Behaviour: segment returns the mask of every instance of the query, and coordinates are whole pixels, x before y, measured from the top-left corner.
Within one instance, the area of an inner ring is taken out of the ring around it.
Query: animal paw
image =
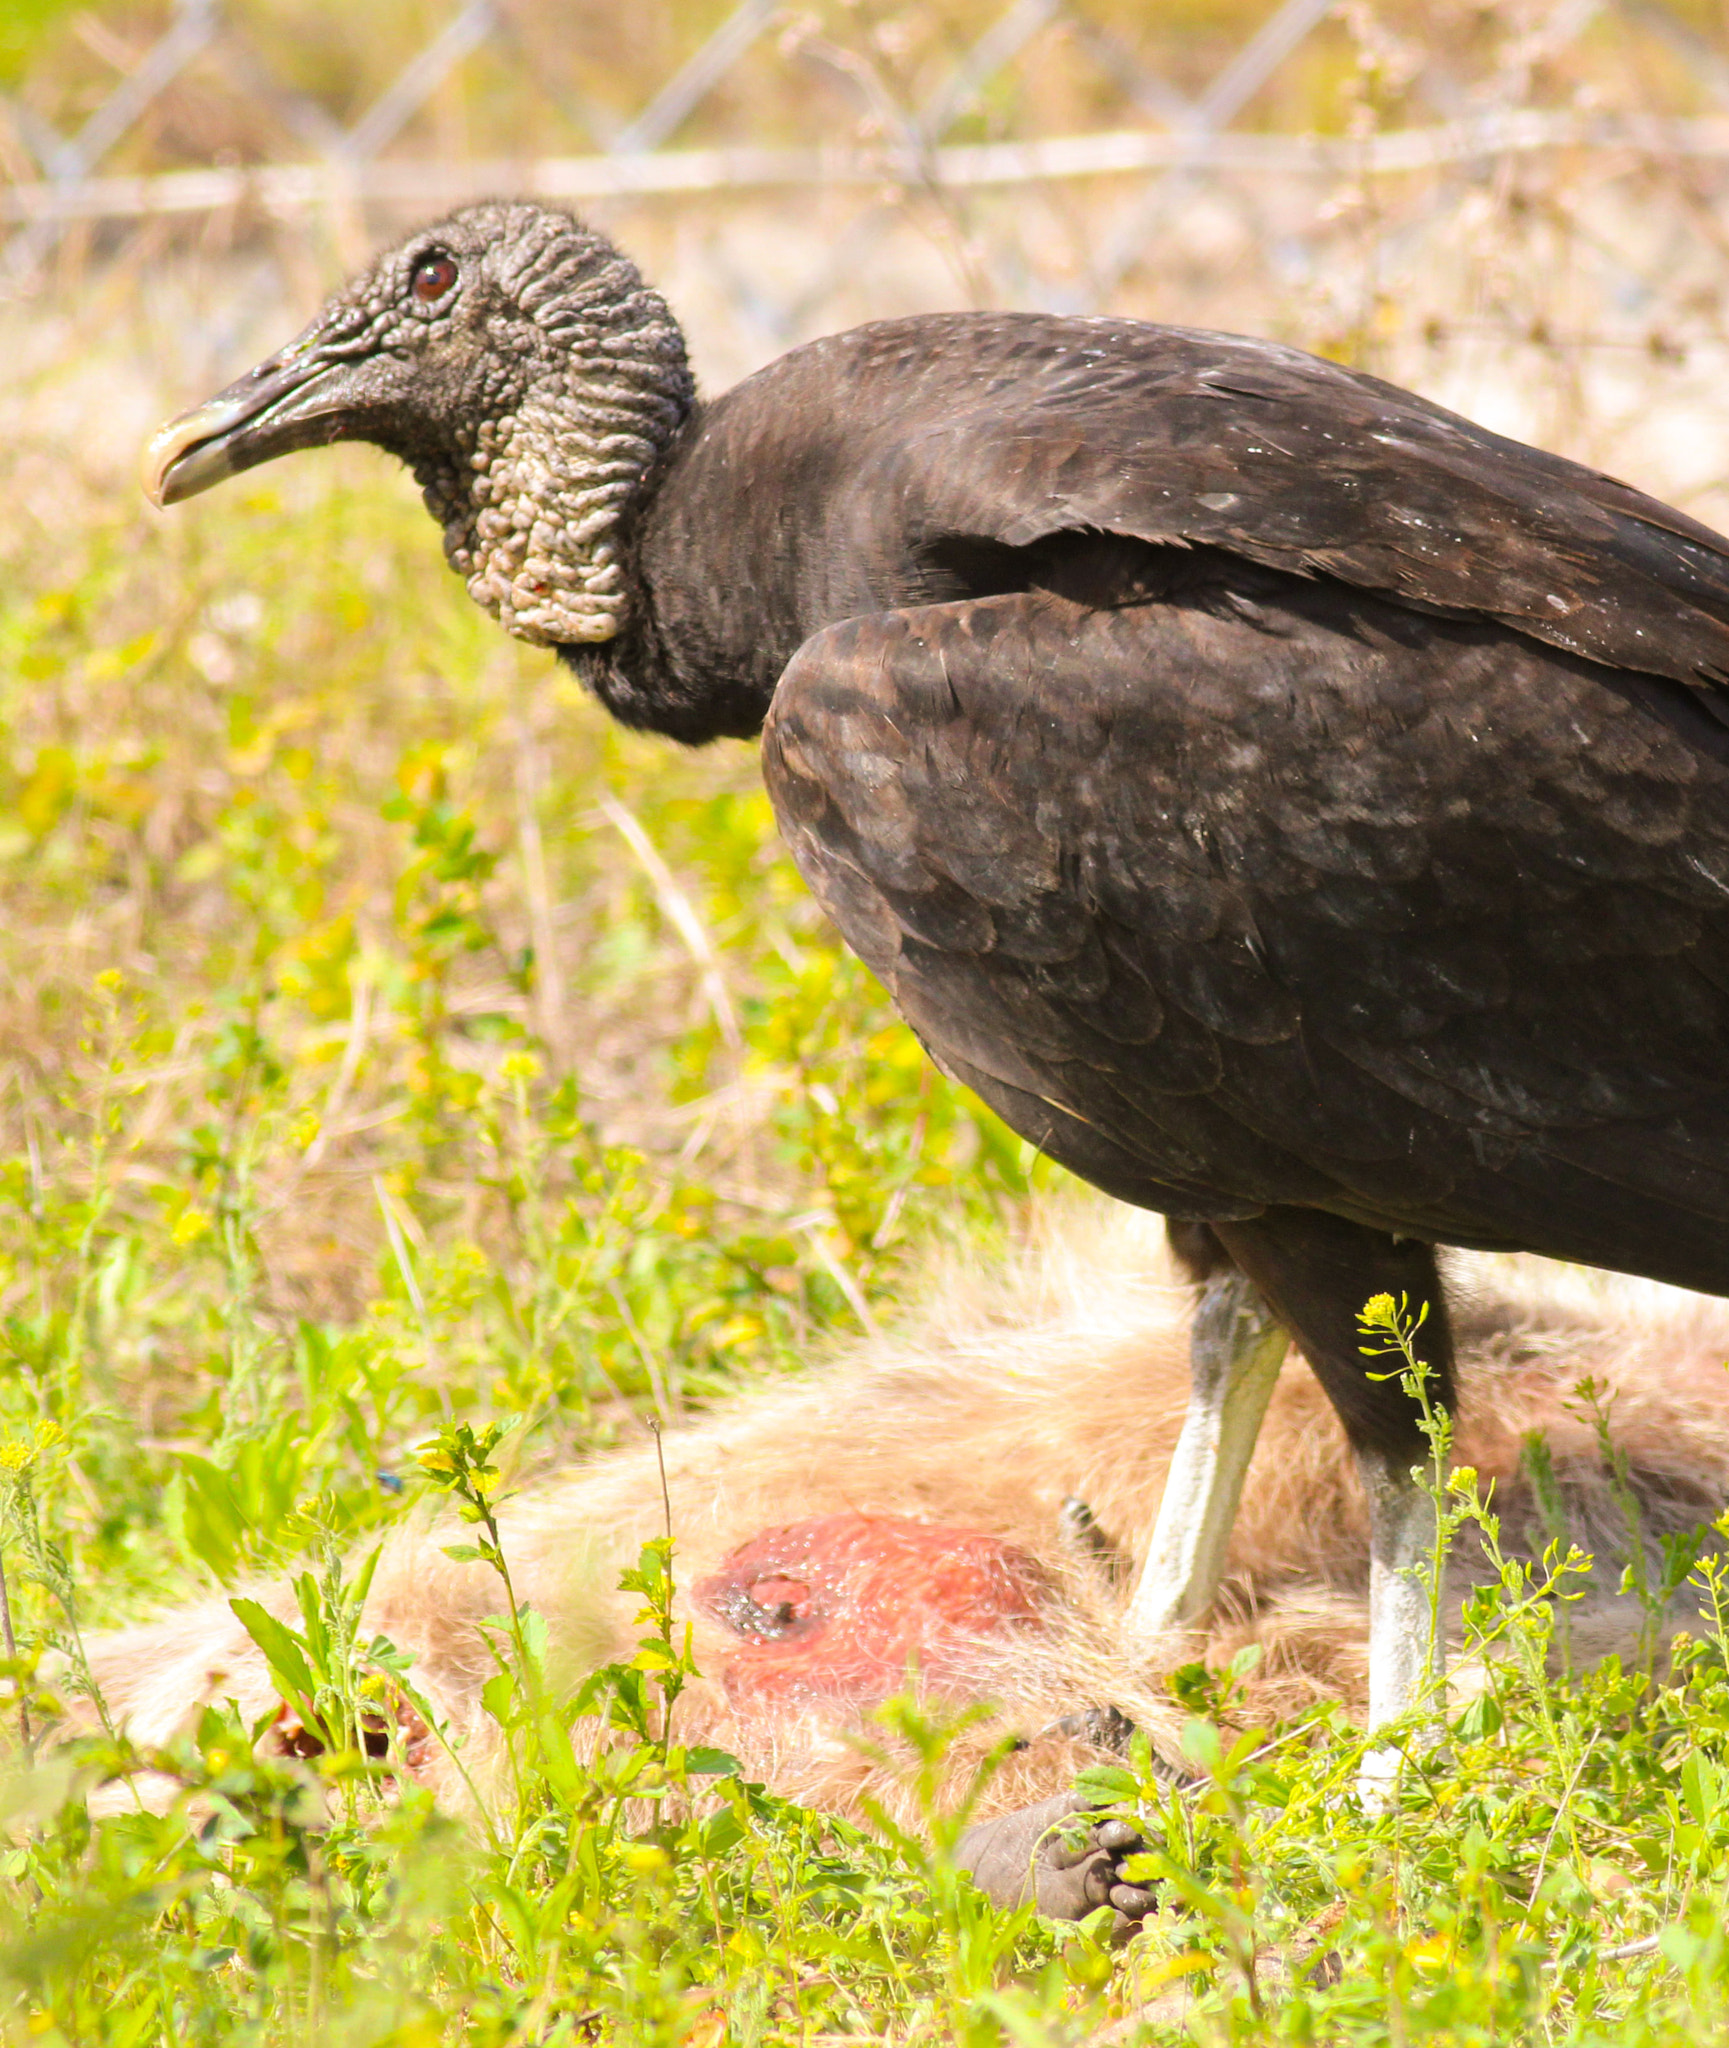
[[[1041,1915],[1052,1919],[1078,1921],[1107,1904],[1112,1909],[1114,1934],[1126,1937],[1155,1907],[1156,1891],[1124,1877],[1123,1864],[1147,1846],[1133,1827],[1118,1819],[1092,1820],[1087,1807],[1073,1793],[1065,1793],[968,1828],[958,1844],[958,1859],[998,1907],[1015,1908],[1032,1899]]]

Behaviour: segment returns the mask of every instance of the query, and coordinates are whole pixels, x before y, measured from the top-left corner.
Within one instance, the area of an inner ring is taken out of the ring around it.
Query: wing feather
[[[1379,379],[1271,341],[1122,321],[1001,314],[880,323],[810,346],[773,367],[762,395],[778,404],[834,407],[837,385],[846,395],[850,480],[835,496],[832,538],[853,559],[894,559],[903,537],[975,536],[1020,549],[1075,529],[1122,534],[1154,544],[1215,546],[1289,574],[1334,577],[1426,611],[1489,618],[1581,657],[1702,686],[1729,682],[1729,542],[1705,526],[1602,473],[1511,440]]]
[[[764,737],[769,788],[799,867],[938,1058],[1089,1179],[1174,1214],[1240,1218],[1264,1204],[1305,1203],[1413,1234],[1532,1248],[1729,1288],[1729,773],[1601,683],[1591,663],[1484,621],[1435,620],[1416,642],[1389,626],[1385,601],[1340,586],[1244,569],[1247,611],[1216,589],[1102,612],[1028,593],[854,618],[813,636],[785,672]]]

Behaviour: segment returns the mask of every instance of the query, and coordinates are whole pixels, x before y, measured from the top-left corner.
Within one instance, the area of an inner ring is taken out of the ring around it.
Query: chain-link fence
[[[944,0],[917,9],[862,0],[742,0],[728,13],[654,0],[630,10],[552,0],[455,0],[417,15],[407,0],[178,0],[173,6],[69,17],[41,42],[0,109],[0,280],[14,298],[174,262],[264,256],[300,305],[382,233],[481,192],[534,193],[574,205],[617,233],[672,290],[710,373],[734,374],[804,336],[876,314],[963,302],[1142,311],[1203,324],[1268,328],[1456,395],[1526,431],[1610,448],[1664,366],[1670,481],[1695,495],[1715,485],[1717,437],[1698,431],[1721,371],[1729,152],[1729,36],[1713,7],[1645,0],[1375,6],[1368,0],[1199,0],[1154,14],[1119,0]]]

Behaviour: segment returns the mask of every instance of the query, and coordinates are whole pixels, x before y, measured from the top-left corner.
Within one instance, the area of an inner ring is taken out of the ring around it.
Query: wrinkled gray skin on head
[[[694,405],[683,339],[669,308],[616,249],[566,215],[526,203],[475,205],[410,236],[337,293],[297,339],[206,405],[169,424],[152,444],[145,483],[159,503],[171,502],[290,449],[352,438],[374,442],[408,462],[443,533],[445,552],[477,601],[520,639],[556,646],[607,641],[623,630],[630,604],[621,522],[630,500]],[[416,294],[415,276],[441,255],[455,264],[455,282],[430,301]]]

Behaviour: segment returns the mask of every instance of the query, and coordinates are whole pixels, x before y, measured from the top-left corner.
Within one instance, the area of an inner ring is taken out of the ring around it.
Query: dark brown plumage
[[[1418,1442],[1406,1397],[1363,1374],[1356,1311],[1383,1288],[1429,1303],[1426,1344],[1445,1391],[1449,1347],[1432,1243],[1522,1248],[1729,1293],[1729,542],[1614,480],[1499,437],[1377,380],[1276,344],[1120,321],[961,314],[884,322],[802,347],[707,406],[695,403],[670,314],[611,247],[558,214],[495,205],[413,236],[331,304],[297,345],[158,437],[156,489],[171,499],[293,445],[370,438],[412,462],[473,592],[515,630],[559,648],[619,718],[690,742],[762,732],[765,776],[794,859],[940,1063],[1083,1178],[1184,1221],[1197,1265],[1234,1259],[1305,1347],[1362,1451],[1401,1466]]]

